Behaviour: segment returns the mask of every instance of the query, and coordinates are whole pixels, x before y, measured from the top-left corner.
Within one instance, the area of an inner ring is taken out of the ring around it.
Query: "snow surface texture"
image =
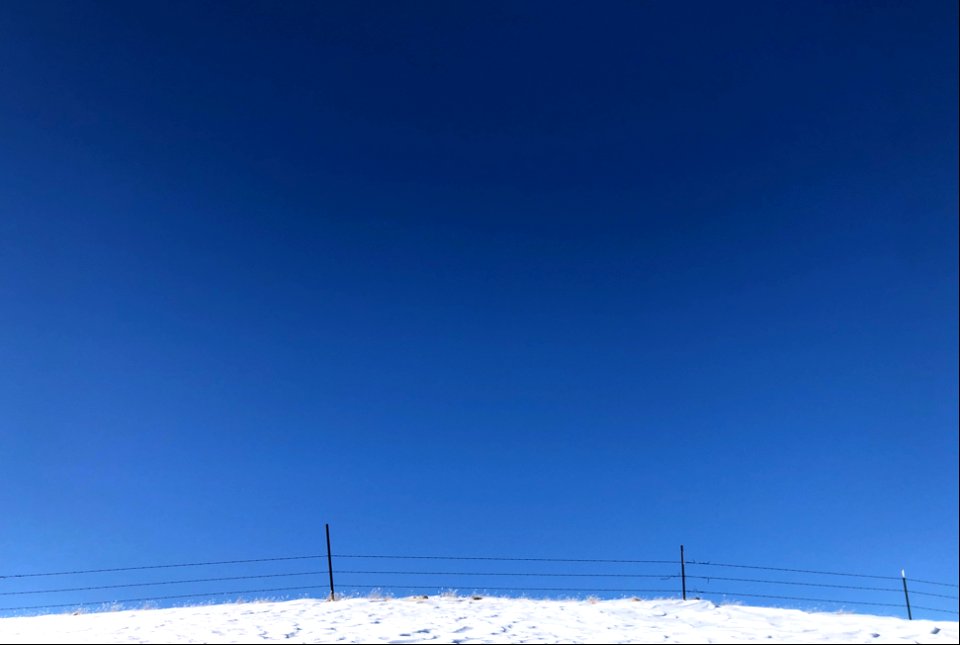
[[[543,600],[438,596],[434,597],[345,599],[333,602],[311,599],[277,602],[258,602],[165,609],[153,609],[8,618],[0,619],[0,643],[251,643],[273,641],[296,643],[559,643],[741,643],[754,641],[780,643],[958,643],[958,623],[839,613],[808,613],[796,610],[715,605],[707,601],[653,600]]]

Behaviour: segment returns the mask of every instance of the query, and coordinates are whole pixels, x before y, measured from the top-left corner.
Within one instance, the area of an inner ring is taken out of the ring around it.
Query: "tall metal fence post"
[[[681,567],[682,589],[682,599],[686,601],[686,585],[685,566],[684,547],[681,543],[680,549]]]
[[[907,586],[907,582],[904,569],[901,569],[901,573],[904,593],[906,602],[906,606],[909,620],[912,620],[912,613],[909,598]]]
[[[331,601],[335,600],[334,582],[332,566],[331,541],[330,540],[330,528],[329,524],[325,524],[326,534],[327,556],[328,563],[329,581],[330,591],[329,600]]]

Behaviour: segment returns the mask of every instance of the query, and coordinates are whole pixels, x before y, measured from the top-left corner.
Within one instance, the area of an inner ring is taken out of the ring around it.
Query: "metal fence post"
[[[332,601],[335,599],[334,582],[332,566],[331,541],[330,540],[330,529],[329,524],[325,524],[326,533],[327,555],[328,564],[329,580],[330,591],[329,600]]]
[[[684,547],[681,543],[680,550],[681,567],[682,589],[682,599],[686,601],[686,585],[685,566]]]
[[[906,606],[908,615],[908,620],[912,620],[912,613],[909,598],[907,586],[907,582],[904,569],[902,569],[901,573],[904,593],[906,602]]]

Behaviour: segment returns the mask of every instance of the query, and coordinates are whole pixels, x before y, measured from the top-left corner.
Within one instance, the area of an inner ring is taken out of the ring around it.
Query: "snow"
[[[351,598],[330,602],[313,599],[225,604],[161,609],[146,609],[6,618],[0,619],[0,643],[253,643],[280,640],[291,643],[330,642],[357,643],[559,643],[739,643],[757,641],[783,643],[958,643],[958,622],[915,620],[859,614],[805,612],[797,610],[714,604],[704,600],[543,600],[485,597],[436,596],[400,598]]]

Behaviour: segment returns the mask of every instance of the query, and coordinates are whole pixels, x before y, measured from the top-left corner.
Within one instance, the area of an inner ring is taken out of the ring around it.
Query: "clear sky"
[[[682,542],[695,559],[857,571],[958,581],[958,4],[931,2],[579,2],[202,2],[2,2],[0,12],[0,573],[322,552],[324,522],[344,552],[671,559]]]

